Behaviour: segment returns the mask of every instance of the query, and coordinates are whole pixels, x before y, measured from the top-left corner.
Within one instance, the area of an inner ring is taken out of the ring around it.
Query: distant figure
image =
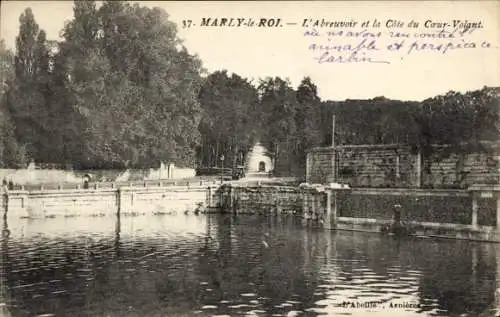
[[[2,183],[2,188],[1,186],[2,192],[1,190],[2,194],[7,194],[8,192],[8,184],[6,179],[4,179]]]
[[[14,188],[14,184],[12,180],[9,180],[8,184],[8,188],[9,190],[13,190]]]

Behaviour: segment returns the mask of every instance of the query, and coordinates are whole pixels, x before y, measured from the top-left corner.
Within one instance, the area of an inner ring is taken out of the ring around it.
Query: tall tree
[[[203,137],[203,141],[200,153],[203,165],[212,166],[216,165],[220,155],[224,155],[226,165],[232,166],[242,162],[255,139],[255,134],[257,130],[255,108],[258,101],[257,91],[247,80],[235,74],[228,76],[227,71],[216,71],[207,77],[200,91],[199,98],[204,114],[199,127]]]
[[[13,52],[7,49],[4,41],[2,38],[0,41],[0,167],[21,167],[26,163],[25,150],[23,146],[19,145],[16,139],[14,125],[7,102],[8,102],[7,95],[12,86],[15,77],[14,64],[14,56]]]
[[[80,141],[79,164],[86,167],[127,166],[151,166],[167,160],[182,165],[194,165],[195,149],[199,142],[198,123],[201,118],[197,95],[201,81],[201,63],[198,58],[189,54],[177,36],[176,26],[169,20],[166,12],[157,8],[151,9],[122,2],[107,1],[97,10],[94,1],[76,2],[74,8],[74,20],[67,24],[63,33],[65,40],[61,45],[61,54],[67,78],[66,84],[73,106],[73,115],[79,119]]]
[[[20,15],[20,29],[16,41],[15,70],[15,78],[9,91],[8,101],[9,109],[15,124],[17,139],[22,143],[26,144],[29,154],[32,158],[44,160],[47,153],[43,151],[44,147],[43,136],[47,134],[46,131],[48,124],[46,107],[47,105],[46,98],[48,79],[48,52],[46,46],[46,35],[44,31],[40,29],[30,8],[28,8]]]
[[[296,93],[291,86],[289,81],[276,77],[262,80],[258,88],[260,95],[260,111],[264,112],[263,119],[265,123],[265,132],[263,135],[264,142],[275,161],[275,174],[296,174],[299,170],[298,155],[300,155],[299,146],[299,140],[297,134],[296,116],[298,105]]]
[[[299,149],[298,157],[301,169],[305,171],[306,151],[311,148],[320,145],[322,140],[321,121],[321,101],[317,93],[317,87],[309,77],[305,77],[301,82],[297,90],[297,94],[298,108],[296,114],[296,120],[299,145]]]

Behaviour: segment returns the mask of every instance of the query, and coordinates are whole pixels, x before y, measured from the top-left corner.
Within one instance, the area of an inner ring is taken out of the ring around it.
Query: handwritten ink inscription
[[[472,22],[467,20],[437,21],[427,20],[422,23],[413,20],[407,23],[399,20],[390,19],[383,22],[375,20],[360,23],[356,21],[335,21],[304,19],[301,25],[304,27],[303,36],[307,38],[308,49],[313,55],[313,59],[320,64],[370,63],[389,64],[397,60],[403,59],[407,56],[426,53],[450,54],[455,51],[486,49],[497,49],[497,46],[488,39],[481,38],[479,30],[484,28],[483,22],[479,21]],[[418,27],[423,24],[423,28]]]
[[[307,49],[312,55],[313,60],[320,64],[339,64],[358,63],[389,64],[418,55],[430,54],[449,55],[459,51],[484,50],[498,49],[497,39],[491,39],[492,35],[485,36],[483,31],[486,27],[482,20],[475,21],[464,19],[438,20],[428,19],[420,21],[412,20],[408,21],[392,18],[381,20],[374,19],[361,21],[351,18],[332,20],[323,18],[319,19],[304,17],[295,20],[276,16],[264,17],[235,17],[205,16],[196,21],[191,19],[183,20],[181,25],[185,29],[192,29],[196,27],[203,29],[222,29],[226,28],[264,30],[278,32],[287,28],[294,27],[300,31],[307,44]]]

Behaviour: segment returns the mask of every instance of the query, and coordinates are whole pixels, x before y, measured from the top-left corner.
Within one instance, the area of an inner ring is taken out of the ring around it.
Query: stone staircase
[[[246,178],[259,179],[270,178],[270,173],[268,172],[250,172],[246,174]]]

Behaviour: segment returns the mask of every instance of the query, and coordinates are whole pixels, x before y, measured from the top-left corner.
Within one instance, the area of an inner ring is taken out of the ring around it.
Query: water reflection
[[[165,215],[156,216],[84,218],[22,219],[2,223],[0,288],[2,316],[69,316],[200,316],[228,315],[233,316],[295,316],[340,315],[363,316],[367,314],[385,316],[494,316],[495,292],[500,275],[500,246],[462,241],[399,240],[372,234],[326,231],[308,228],[294,217]]]

